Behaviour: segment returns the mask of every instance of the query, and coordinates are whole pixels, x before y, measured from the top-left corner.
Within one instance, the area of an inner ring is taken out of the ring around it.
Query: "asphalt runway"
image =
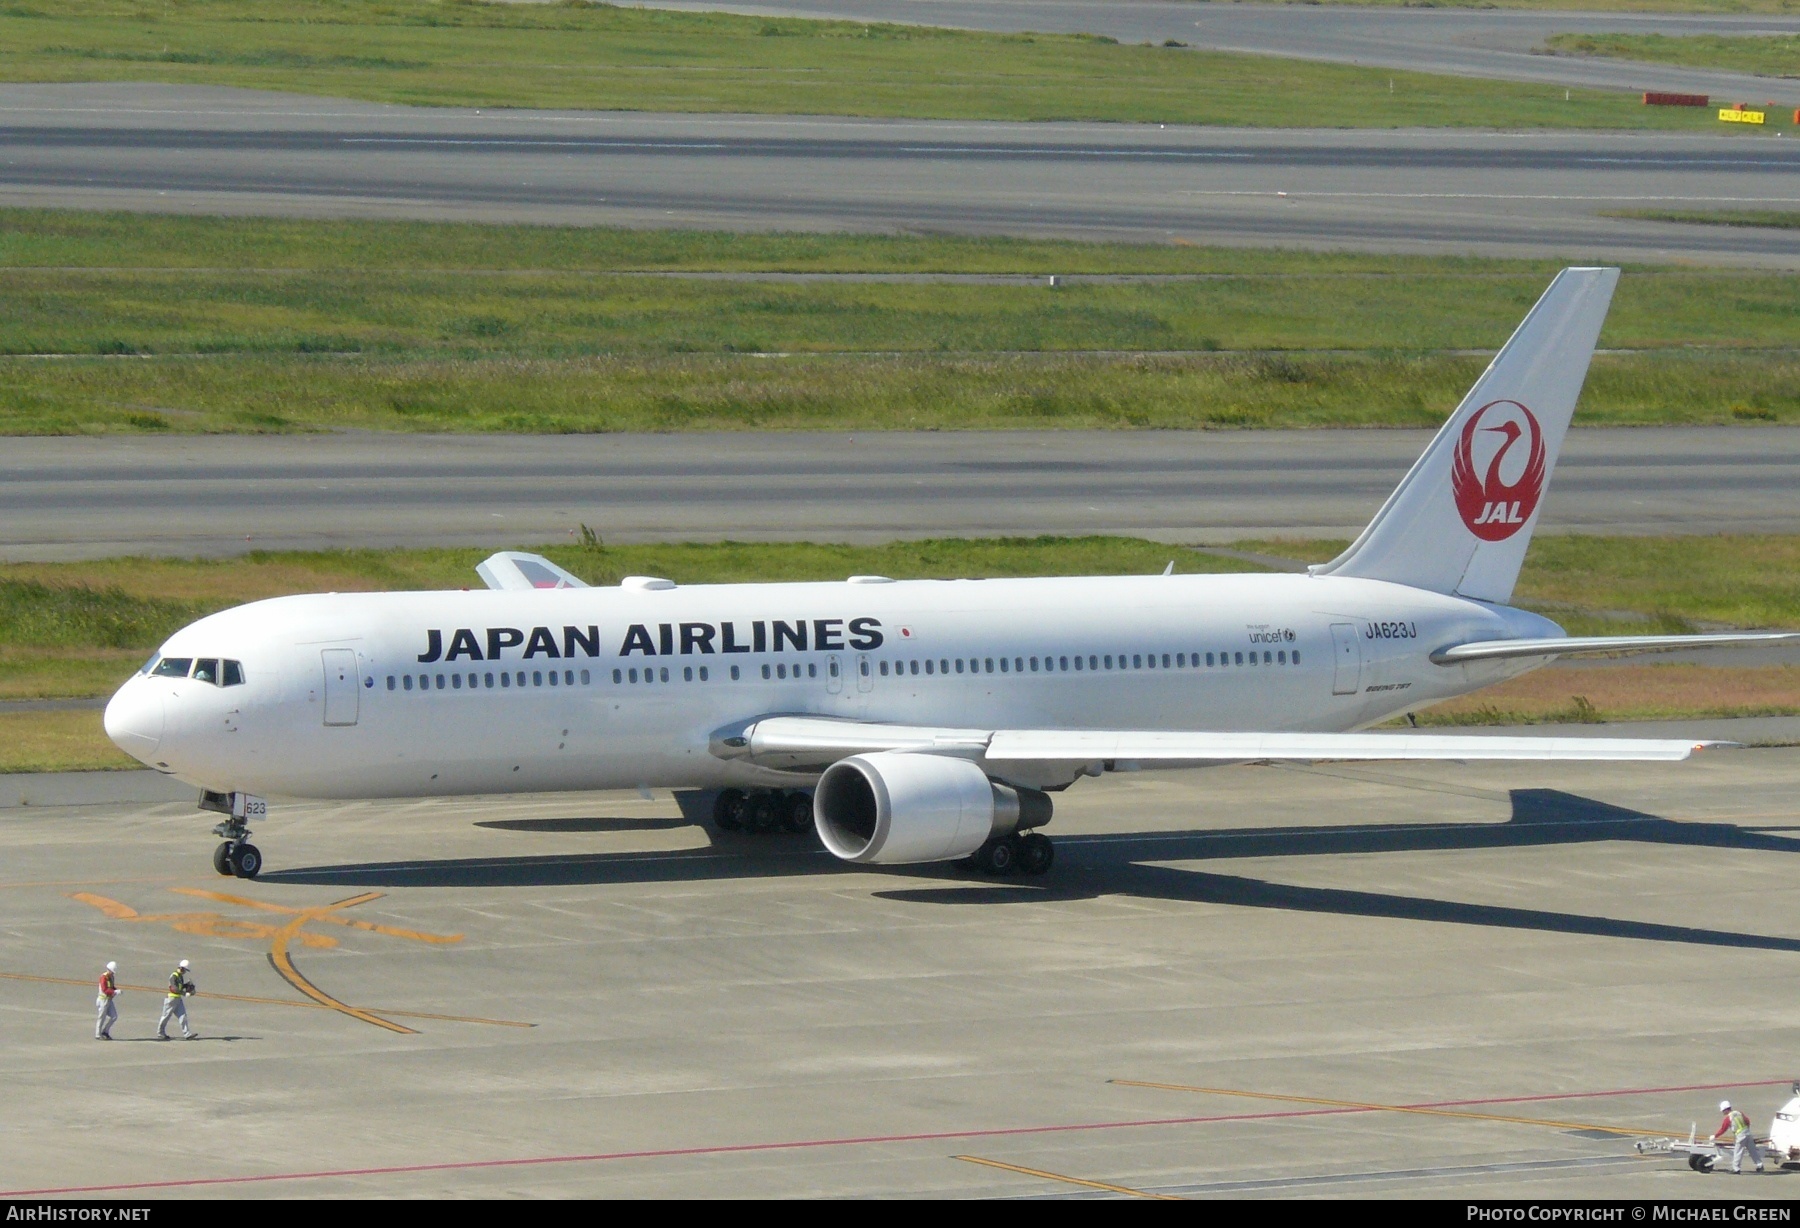
[[[710,837],[664,796],[578,795],[358,804],[276,804],[257,834],[272,869],[254,884],[213,875],[206,818],[185,792],[146,772],[6,779],[31,804],[0,809],[0,1070],[11,1109],[0,1122],[0,1196],[241,1197],[1104,1197],[1793,1198],[1795,1175],[1699,1176],[1671,1157],[1639,1157],[1632,1141],[1712,1125],[1722,1095],[1742,1105],[1761,1131],[1790,1092],[1794,974],[1800,967],[1794,748],[1715,752],[1684,764],[1256,767],[1087,781],[1058,800],[1059,861],[1048,880],[985,880],[953,866],[876,873],[840,868],[805,837]],[[195,1042],[152,1040],[162,983],[175,958],[193,961]],[[112,1044],[92,1039],[93,979],[112,958],[125,992]]]
[[[1339,62],[1434,73],[1587,88],[1706,93],[1724,102],[1773,100],[1800,106],[1800,81],[1641,62],[1537,54],[1549,36],[1560,33],[1601,33],[1744,36],[1800,34],[1800,15],[1614,13],[1330,5],[1195,4],[1188,0],[784,0],[779,3],[740,3],[735,0],[654,0],[646,7],[893,22],[1002,32],[1095,33],[1134,43],[1176,40],[1197,48]]]
[[[405,108],[239,90],[141,85],[0,85],[0,205],[325,217],[399,217],[646,227],[949,232],[1620,261],[1684,261],[1800,269],[1800,253],[1788,232],[1600,217],[1608,209],[1792,208],[1800,204],[1800,142],[1727,135],[1502,133],[1456,130],[1246,130],[1110,124],[1033,124]]]
[[[1345,431],[812,433],[531,436],[360,434],[12,439],[0,459],[0,558],[15,561],[132,555],[223,555],[254,549],[451,545],[514,546],[571,540],[584,522],[614,541],[721,539],[879,541],[913,537],[1115,533],[1211,545],[1261,535],[1349,537],[1366,523],[1429,440],[1427,431]],[[1800,431],[1775,427],[1573,430],[1546,498],[1544,530],[1601,533],[1800,532],[1794,475],[1800,471]]]

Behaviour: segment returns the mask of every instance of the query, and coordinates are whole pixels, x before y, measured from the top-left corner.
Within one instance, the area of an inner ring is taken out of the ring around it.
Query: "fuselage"
[[[804,714],[912,725],[999,728],[1351,731],[1535,668],[1536,660],[1441,666],[1428,653],[1454,642],[1561,634],[1554,624],[1526,612],[1379,581],[1315,576],[1230,575],[987,580],[676,586],[659,581],[615,588],[307,595],[262,601],[209,616],[176,633],[108,705],[107,732],[144,763],[208,790],[310,797],[369,797],[644,787],[700,788],[795,783],[794,777],[713,756],[708,743],[719,728],[770,714]]]

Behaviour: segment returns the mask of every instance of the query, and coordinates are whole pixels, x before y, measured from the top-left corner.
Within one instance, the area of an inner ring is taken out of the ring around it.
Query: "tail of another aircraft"
[[[1384,580],[1494,602],[1509,600],[1619,276],[1616,268],[1567,268],[1559,274],[1358,539],[1339,558],[1314,568],[1312,573]]]

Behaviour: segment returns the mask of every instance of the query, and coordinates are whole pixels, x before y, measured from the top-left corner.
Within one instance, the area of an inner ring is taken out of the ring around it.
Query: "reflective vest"
[[[99,992],[102,997],[110,998],[116,995],[117,991],[112,972],[102,972],[99,982]]]
[[[189,987],[186,980],[186,976],[183,970],[177,969],[169,978],[168,998],[180,998],[188,991]]]
[[[1734,1108],[1728,1112],[1727,1117],[1731,1124],[1734,1139],[1742,1139],[1751,1133],[1751,1128],[1746,1116],[1739,1110]]]

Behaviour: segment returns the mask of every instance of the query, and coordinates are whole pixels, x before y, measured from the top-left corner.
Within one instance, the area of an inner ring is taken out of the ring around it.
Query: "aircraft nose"
[[[140,680],[134,679],[120,689],[109,702],[104,712],[103,724],[106,734],[120,749],[143,762],[152,762],[162,739],[164,728],[163,698],[156,688],[142,684]]]

